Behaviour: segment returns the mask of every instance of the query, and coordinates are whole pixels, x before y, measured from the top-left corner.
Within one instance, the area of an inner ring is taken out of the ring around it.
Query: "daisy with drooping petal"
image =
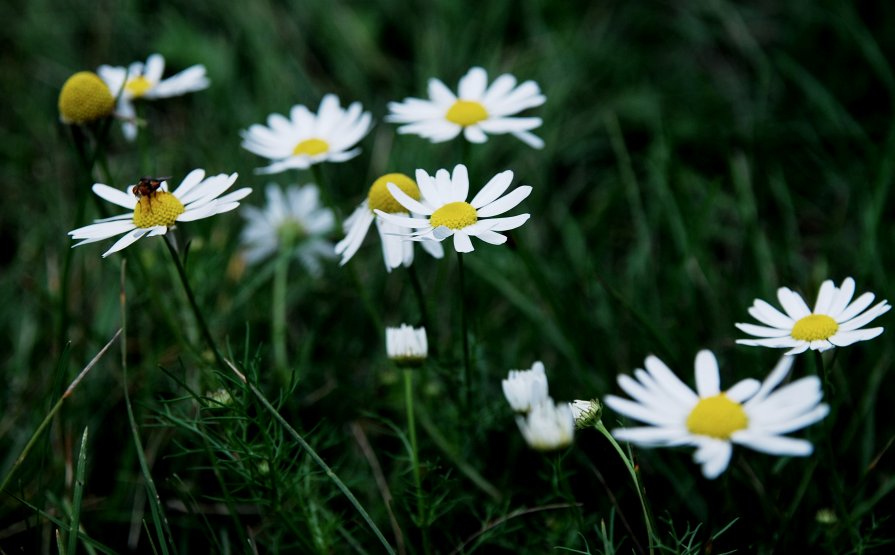
[[[883,332],[883,327],[861,329],[868,323],[889,310],[891,306],[884,300],[867,310],[876,296],[871,292],[864,293],[852,302],[855,289],[855,281],[848,276],[837,289],[832,280],[822,282],[813,311],[808,306],[799,294],[785,287],[779,288],[777,293],[778,299],[786,314],[782,313],[763,300],[756,299],[747,312],[765,326],[743,323],[735,324],[740,330],[761,339],[738,339],[737,344],[791,349],[785,353],[791,355],[801,353],[809,349],[822,351],[837,347],[844,347],[856,342],[875,338]]]
[[[302,105],[294,105],[290,112],[290,118],[275,113],[268,116],[268,125],[252,124],[248,130],[242,132],[242,147],[257,155],[270,159],[273,163],[263,168],[258,168],[255,172],[268,174],[281,172],[290,169],[306,169],[315,164],[327,161],[340,162],[353,158],[360,153],[360,148],[353,148],[367,133],[371,127],[372,117],[369,112],[364,112],[359,102],[354,102],[346,109],[342,109],[338,97],[328,93],[322,100],[316,115]]]
[[[829,412],[829,406],[820,402],[823,396],[820,379],[815,376],[802,378],[773,391],[788,375],[794,359],[785,355],[762,383],[754,379],[742,380],[726,391],[721,390],[717,360],[709,350],[698,352],[695,363],[696,393],[683,383],[663,362],[654,356],[646,358],[645,369],[635,369],[635,379],[623,374],[617,378],[620,386],[634,401],[610,395],[605,398],[605,404],[618,413],[651,426],[616,429],[611,432],[618,439],[646,447],[691,445],[697,447],[693,460],[701,465],[704,476],[711,480],[718,476],[728,467],[734,443],[765,453],[786,456],[808,456],[814,448],[807,440],[788,437],[784,434],[806,427],[824,418]]]
[[[399,366],[406,367],[420,366],[426,359],[428,355],[428,347],[426,331],[424,327],[416,328],[403,323],[400,327],[386,327],[386,348],[388,357]]]
[[[275,184],[270,184],[265,189],[267,203],[264,209],[246,205],[241,212],[247,223],[241,234],[241,241],[246,250],[243,256],[247,264],[254,264],[273,254],[284,245],[289,245],[295,256],[312,275],[318,276],[321,272],[320,259],[334,258],[334,245],[324,238],[334,227],[335,217],[331,210],[320,205],[318,188],[313,183],[304,186],[290,185],[285,191]]]
[[[154,192],[136,197],[131,192],[133,186],[129,185],[122,191],[101,183],[94,184],[92,190],[104,200],[128,209],[133,212],[98,220],[90,225],[73,230],[69,234],[74,240],[81,240],[74,247],[125,234],[101,256],[105,257],[126,247],[143,237],[163,235],[178,222],[194,221],[235,209],[241,200],[251,192],[251,188],[243,188],[221,196],[237,179],[238,174],[220,174],[206,178],[204,169],[195,169],[187,175],[173,193],[168,192],[167,181],[162,181]]]
[[[344,265],[350,260],[360,247],[371,225],[375,220],[382,244],[383,255],[386,267],[389,272],[402,264],[406,267],[412,264],[414,256],[413,243],[400,237],[402,228],[375,215],[374,210],[379,210],[392,214],[410,216],[407,209],[397,202],[387,188],[388,184],[393,184],[415,200],[420,200],[420,191],[416,183],[409,177],[400,173],[389,173],[378,178],[371,187],[367,197],[344,223],[345,238],[336,245],[336,253],[342,256],[340,264]],[[442,258],[444,253],[442,245],[434,241],[421,242],[422,247],[435,258]]]
[[[503,392],[508,402],[514,411],[522,413],[527,413],[535,406],[548,399],[548,384],[543,363],[537,360],[529,370],[510,370],[506,379],[502,380],[502,386]]]
[[[575,422],[570,405],[566,403],[555,403],[549,396],[533,406],[526,416],[517,416],[516,421],[521,433],[530,447],[540,451],[551,451],[569,446],[574,439]]]
[[[410,217],[387,213],[378,209],[374,212],[385,220],[403,228],[419,229],[408,237],[414,240],[433,240],[440,241],[452,235],[455,251],[462,253],[474,251],[470,237],[474,236],[488,243],[497,245],[505,243],[508,237],[498,232],[515,229],[524,224],[531,216],[527,213],[509,217],[492,218],[514,208],[531,194],[532,187],[526,185],[518,187],[508,194],[502,196],[512,182],[513,172],[508,170],[496,175],[468,203],[469,181],[466,167],[459,163],[450,175],[446,169],[437,170],[435,177],[430,176],[423,170],[417,170],[416,177],[422,197],[416,200],[392,183],[387,184],[389,190],[397,201],[410,212],[418,214],[424,217]]]
[[[522,111],[543,104],[546,99],[534,81],[525,81],[517,87],[516,78],[509,74],[500,75],[489,87],[486,72],[482,67],[472,67],[459,82],[457,96],[438,79],[430,79],[428,87],[430,99],[407,98],[402,102],[389,102],[390,114],[386,117],[386,121],[404,124],[398,128],[398,133],[416,134],[435,143],[451,140],[462,132],[465,138],[472,143],[483,143],[487,141],[487,134],[497,134],[510,133],[533,148],[543,148],[544,141],[530,132],[542,124],[541,117],[509,117]]]
[[[194,65],[166,79],[162,79],[166,60],[159,54],[155,53],[148,57],[146,62],[133,62],[128,68],[103,65],[96,71],[118,98],[117,113],[125,119],[122,130],[127,140],[134,140],[137,134],[136,112],[132,101],[140,99],[156,99],[177,96],[207,88],[210,83],[206,75],[206,68],[200,64]]]

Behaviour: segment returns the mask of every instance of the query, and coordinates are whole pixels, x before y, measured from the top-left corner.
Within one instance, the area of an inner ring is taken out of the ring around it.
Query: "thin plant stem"
[[[824,362],[822,352],[818,350],[813,350],[817,373],[821,379],[823,387],[824,398],[828,400],[830,399],[834,392],[829,380],[829,376]]]
[[[422,535],[424,552],[428,554],[431,550],[429,539],[429,528],[426,513],[426,499],[423,491],[417,439],[413,398],[413,375],[416,369],[405,368],[403,371],[404,375],[404,385],[408,432],[411,450],[411,459],[416,490],[417,504],[417,525]]]
[[[463,254],[457,251],[458,271],[459,297],[461,324],[461,329],[464,371],[463,374],[463,400],[465,412],[471,407],[471,376],[468,331],[468,326],[465,300],[466,300],[464,275]]]
[[[123,330],[119,329],[113,336],[106,345],[102,348],[69,385],[66,390],[53,406],[41,422],[26,444],[24,448],[0,483],[0,492],[4,491],[12,477],[27,457],[29,453],[43,432],[59,411],[62,406],[64,401],[72,394],[74,390],[87,374],[108,350],[121,334]]]
[[[425,329],[430,330],[426,301],[419,276],[417,271],[415,265],[411,264],[407,269],[409,274],[412,287],[419,307],[421,323]]]
[[[272,315],[271,313],[273,335],[274,359],[277,370],[285,380],[288,374],[288,358],[286,346],[287,287],[289,265],[291,254],[291,241],[284,239],[279,253],[276,262],[273,284]]]
[[[367,512],[348,488],[311,446],[280,414],[277,410],[266,398],[260,390],[232,365],[228,363],[228,366],[250,390],[262,405],[314,461],[345,496],[358,512],[390,555],[395,555],[395,550],[389,543]]]
[[[219,367],[225,368],[226,364],[218,350],[189,284],[185,269],[179,255],[167,233],[164,237],[165,243],[177,270],[192,309],[204,338],[208,346],[211,350]]]
[[[642,485],[637,472],[632,462],[618,443],[600,420],[594,424],[595,429],[603,435],[610,443],[619,455],[628,471],[631,477],[633,485],[638,495],[643,513],[648,536],[649,551],[651,555],[655,552],[653,546],[658,544],[653,527],[652,518],[645,499]]]

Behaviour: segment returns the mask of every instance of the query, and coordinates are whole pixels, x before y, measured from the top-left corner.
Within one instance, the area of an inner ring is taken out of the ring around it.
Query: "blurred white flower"
[[[344,265],[350,260],[360,247],[371,225],[375,221],[382,244],[383,256],[388,272],[402,265],[406,267],[412,264],[414,256],[414,243],[401,236],[402,228],[375,215],[374,210],[378,209],[386,213],[410,216],[406,208],[397,202],[387,188],[389,182],[414,199],[419,200],[420,192],[416,183],[409,177],[400,173],[389,173],[378,178],[370,188],[367,198],[361,203],[344,223],[343,228],[347,236],[336,245],[336,253],[342,256],[340,264]],[[435,241],[423,241],[421,246],[435,258],[442,258],[444,253],[442,245]]]
[[[548,393],[548,383],[545,372],[545,368],[542,362],[536,361],[529,370],[510,370],[506,379],[502,380],[502,386],[503,392],[508,402],[515,412],[527,413],[536,405],[549,398]]]
[[[428,347],[425,327],[415,328],[403,323],[399,328],[391,327],[386,327],[386,349],[388,357],[400,366],[416,366],[425,361],[428,355]]]
[[[272,174],[291,169],[306,169],[315,164],[327,161],[340,162],[348,160],[360,154],[360,148],[353,148],[367,133],[371,126],[372,118],[369,112],[363,112],[360,102],[354,102],[346,109],[342,109],[338,97],[328,93],[321,101],[317,114],[313,114],[303,105],[294,105],[290,111],[290,118],[275,113],[268,116],[268,125],[252,124],[248,130],[242,132],[242,147],[257,155],[270,159],[273,163],[263,168],[257,168],[256,173]]]
[[[832,280],[827,280],[822,283],[813,312],[800,295],[785,287],[778,288],[778,299],[786,314],[782,313],[766,302],[757,298],[747,312],[766,326],[743,323],[734,324],[742,331],[761,339],[738,339],[737,344],[791,349],[784,354],[792,355],[801,353],[809,349],[821,351],[875,338],[883,332],[883,327],[860,329],[866,324],[889,310],[891,306],[884,300],[866,311],[876,296],[868,291],[851,302],[855,289],[855,281],[849,276],[838,289]]]
[[[499,232],[514,229],[524,224],[530,218],[529,213],[508,217],[492,218],[514,208],[531,194],[532,186],[522,185],[506,195],[502,196],[512,182],[513,172],[508,170],[496,175],[468,203],[469,181],[466,166],[458,164],[451,175],[446,169],[439,170],[433,178],[420,168],[416,173],[416,180],[422,195],[418,201],[390,182],[388,188],[394,198],[409,212],[424,216],[414,217],[392,214],[376,209],[375,213],[385,220],[403,228],[419,229],[407,238],[424,241],[433,240],[440,241],[452,235],[455,250],[462,253],[474,250],[470,237],[474,236],[488,243],[498,245],[507,241],[507,237]]]
[[[702,350],[697,354],[695,365],[697,392],[692,391],[658,358],[651,356],[645,360],[645,370],[635,369],[636,380],[626,375],[617,377],[620,386],[634,401],[610,395],[605,398],[605,404],[618,413],[651,425],[642,427],[616,429],[611,432],[618,439],[646,447],[691,445],[697,447],[694,457],[706,478],[714,479],[726,469],[730,460],[734,443],[770,454],[790,456],[808,456],[814,448],[807,440],[787,437],[783,435],[819,421],[829,413],[829,407],[821,402],[823,395],[819,378],[812,376],[799,379],[772,392],[788,376],[794,357],[784,356],[762,384],[754,379],[742,380],[726,391],[721,391],[717,360],[709,350]]]
[[[398,128],[398,133],[416,134],[435,143],[451,140],[462,132],[466,140],[475,143],[487,142],[487,134],[499,134],[510,133],[534,148],[543,148],[544,141],[530,132],[542,124],[541,117],[507,117],[529,108],[539,106],[547,100],[534,81],[527,81],[517,86],[516,78],[509,74],[500,75],[489,87],[486,72],[482,67],[473,67],[460,79],[457,97],[438,79],[430,79],[428,89],[430,99],[407,98],[402,102],[389,102],[390,114],[386,117],[386,121],[404,124]]]
[[[252,188],[243,188],[220,197],[237,179],[238,174],[220,174],[203,179],[206,171],[196,168],[187,175],[173,193],[168,192],[167,182],[143,178],[141,184],[152,184],[153,189],[148,188],[139,194],[133,190],[141,186],[128,185],[122,191],[101,183],[93,184],[93,192],[105,200],[128,209],[133,212],[98,220],[90,225],[73,230],[69,234],[74,240],[80,240],[73,247],[106,239],[117,235],[126,234],[104,253],[105,257],[126,247],[143,237],[163,235],[178,222],[194,221],[232,210],[239,206],[239,201],[251,193]]]
[[[294,251],[294,255],[311,274],[318,276],[322,270],[320,260],[335,258],[334,246],[324,238],[334,227],[335,219],[332,211],[322,206],[319,199],[319,190],[313,183],[304,186],[290,185],[284,190],[274,183],[266,186],[266,204],[263,209],[246,205],[241,212],[246,221],[246,226],[241,233],[241,243],[245,249],[244,258],[247,264],[254,264],[275,253],[286,244]]]
[[[554,403],[552,399],[548,397],[534,405],[525,417],[521,416],[516,417],[518,427],[529,446],[539,451],[549,451],[563,448],[569,446],[574,439],[575,421],[569,403]]]
[[[128,68],[103,65],[98,68],[97,73],[106,83],[114,95],[118,96],[117,114],[124,119],[123,134],[129,140],[135,140],[137,133],[136,116],[133,101],[140,99],[157,99],[178,96],[207,88],[210,83],[206,75],[206,68],[200,64],[194,65],[166,79],[162,80],[165,64],[164,57],[156,53],[148,57],[146,62],[133,62]]]

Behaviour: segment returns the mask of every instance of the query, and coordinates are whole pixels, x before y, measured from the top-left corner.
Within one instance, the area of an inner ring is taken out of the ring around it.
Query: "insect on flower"
[[[170,179],[170,177],[152,177],[144,176],[132,187],[132,192],[138,199],[147,198],[147,210],[151,211],[151,200],[164,181]]]

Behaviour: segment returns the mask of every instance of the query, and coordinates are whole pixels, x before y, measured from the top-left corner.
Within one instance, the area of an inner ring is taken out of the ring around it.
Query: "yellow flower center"
[[[174,225],[177,217],[185,211],[184,206],[179,199],[172,194],[159,190],[150,195],[140,197],[139,201],[134,210],[133,220],[136,227],[147,228],[158,226],[170,227]]]
[[[687,428],[691,433],[726,440],[735,432],[746,428],[748,424],[748,418],[742,406],[728,398],[724,392],[715,396],[701,399],[690,413],[686,421]]]
[[[488,118],[488,113],[484,106],[480,103],[475,101],[461,100],[457,100],[449,109],[445,116],[448,121],[463,126],[469,126]]]
[[[796,322],[790,334],[793,339],[807,341],[811,341],[827,339],[835,334],[838,330],[838,325],[832,317],[824,314],[811,314],[802,318]]]
[[[416,200],[420,200],[421,194],[417,185],[411,178],[404,174],[398,173],[390,173],[382,176],[375,180],[368,193],[368,205],[371,210],[377,209],[387,213],[397,213],[408,212],[408,209],[399,203],[394,198],[387,188],[387,183],[391,182],[406,194]]]
[[[453,202],[446,204],[435,211],[430,218],[430,222],[433,227],[445,226],[452,229],[462,229],[475,223],[478,219],[476,209],[470,204],[466,202]]]
[[[327,142],[320,139],[313,138],[302,141],[296,145],[293,151],[293,155],[297,156],[302,155],[312,156],[324,153],[329,150],[329,146]]]
[[[139,98],[146,94],[152,87],[152,83],[145,77],[141,75],[128,80],[125,86],[125,90],[134,98]]]
[[[84,124],[109,115],[114,111],[114,98],[109,88],[97,74],[85,71],[74,74],[66,81],[61,90],[58,101],[58,107],[63,123]]]

